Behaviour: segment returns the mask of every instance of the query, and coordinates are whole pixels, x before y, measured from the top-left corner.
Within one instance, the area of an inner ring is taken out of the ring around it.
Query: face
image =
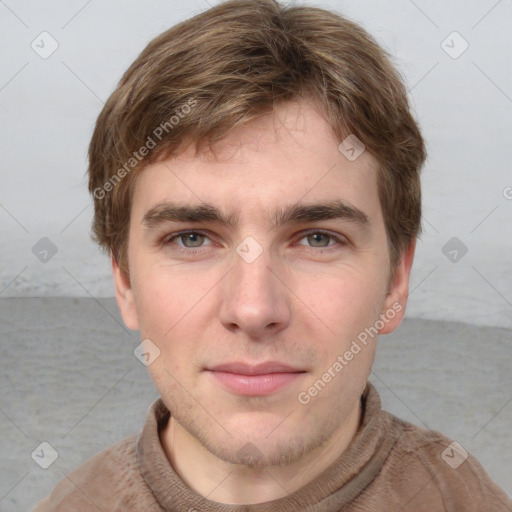
[[[308,103],[287,103],[239,128],[214,147],[214,152],[195,158],[191,148],[178,157],[150,165],[141,172],[134,190],[128,245],[129,280],[113,261],[117,298],[125,323],[159,348],[160,354],[149,366],[151,377],[176,422],[216,457],[232,463],[290,464],[343,430],[357,409],[372,365],[378,331],[385,334],[398,326],[404,313],[413,244],[399,263],[393,283],[389,286],[390,264],[385,228],[377,192],[377,162],[367,151],[351,162],[339,151],[337,141],[323,117]]]

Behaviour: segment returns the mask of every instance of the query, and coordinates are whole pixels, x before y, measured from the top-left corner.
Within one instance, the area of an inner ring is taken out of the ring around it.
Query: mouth
[[[237,362],[233,362],[219,365],[206,369],[216,381],[229,391],[238,395],[249,396],[264,396],[269,395],[278,391],[289,385],[302,377],[307,372],[279,362],[269,362],[253,365]]]

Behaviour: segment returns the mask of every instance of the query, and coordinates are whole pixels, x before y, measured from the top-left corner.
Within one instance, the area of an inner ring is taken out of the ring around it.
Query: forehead
[[[195,146],[191,144],[181,155],[148,166],[141,171],[135,184],[131,216],[140,221],[147,210],[162,202],[199,203],[214,204],[224,211],[236,211],[240,216],[261,215],[263,211],[272,212],[281,204],[335,201],[341,199],[360,208],[371,218],[380,212],[377,188],[377,161],[366,151],[352,162],[339,149],[340,144],[329,125],[313,104],[290,102],[279,106],[272,113],[264,114],[233,130],[223,139],[215,144],[212,151],[206,151],[195,156]]]

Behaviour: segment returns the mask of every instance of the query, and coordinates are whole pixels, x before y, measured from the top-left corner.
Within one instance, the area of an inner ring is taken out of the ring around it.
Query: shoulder
[[[139,469],[136,450],[136,436],[133,435],[113,446],[100,452],[80,467],[67,475],[60,481],[49,496],[37,504],[33,512],[62,512],[72,510],[79,510],[83,512],[102,510],[117,511],[125,510],[128,503],[132,506],[138,502],[144,505],[143,509],[149,511],[161,509],[148,508],[147,503],[153,501],[151,491],[146,485]]]
[[[399,419],[386,412],[381,413],[390,416],[392,428],[398,430],[397,439],[383,469],[384,476],[393,491],[409,497],[411,510],[421,510],[415,504],[428,502],[441,505],[447,510],[455,510],[464,505],[464,511],[499,511],[512,510],[512,503],[505,493],[494,483],[475,457],[466,451],[464,447],[437,431],[424,429]]]

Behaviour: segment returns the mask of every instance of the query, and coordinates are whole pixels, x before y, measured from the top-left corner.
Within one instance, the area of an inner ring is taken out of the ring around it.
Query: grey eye
[[[196,247],[200,247],[204,242],[205,236],[199,233],[188,233],[182,234],[179,238],[184,246],[192,248]]]
[[[309,244],[313,247],[324,247],[328,246],[330,241],[332,237],[324,233],[312,233],[306,236],[307,239]]]

